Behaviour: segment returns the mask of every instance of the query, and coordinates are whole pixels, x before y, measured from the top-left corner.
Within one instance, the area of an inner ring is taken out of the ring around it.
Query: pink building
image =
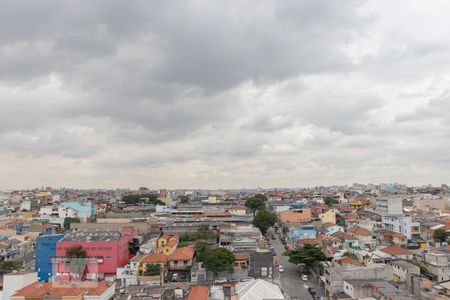
[[[85,252],[89,261],[89,265],[86,269],[90,279],[100,279],[105,278],[110,279],[115,276],[118,267],[122,267],[126,265],[136,252],[137,241],[135,239],[139,233],[132,227],[124,227],[117,231],[89,231],[75,232],[65,235],[63,239],[56,243],[56,274],[60,276],[67,271],[66,264],[63,260],[66,256],[67,250],[74,247],[81,246]]]

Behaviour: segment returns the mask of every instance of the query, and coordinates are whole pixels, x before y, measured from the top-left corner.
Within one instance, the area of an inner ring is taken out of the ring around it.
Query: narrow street
[[[282,255],[285,251],[284,246],[281,241],[279,235],[275,233],[273,229],[270,229],[269,232],[275,235],[276,239],[272,240],[272,245],[274,246],[276,254],[280,263],[284,269],[284,273],[279,273],[276,271],[275,279],[278,275],[280,279],[280,284],[283,291],[289,295],[289,299],[294,300],[313,299],[308,291],[308,287],[313,287],[316,291],[319,296],[323,295],[322,291],[317,281],[316,281],[311,278],[306,282],[301,280],[298,270],[298,266],[295,265],[288,262],[288,257]]]

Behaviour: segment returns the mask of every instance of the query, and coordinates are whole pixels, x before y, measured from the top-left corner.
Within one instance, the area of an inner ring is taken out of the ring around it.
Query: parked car
[[[274,246],[272,245],[270,245],[269,248],[270,250],[274,250]]]
[[[279,273],[283,273],[284,271],[284,269],[282,265],[279,265],[278,267],[278,271]]]
[[[306,274],[301,274],[301,276],[300,276],[303,281],[308,281],[308,278]]]
[[[245,278],[239,279],[239,282],[246,282],[254,280],[256,278],[250,277]]]
[[[310,287],[308,287],[308,291],[311,295],[315,295],[316,294],[316,290],[314,288]]]
[[[179,274],[177,273],[173,273],[171,279],[172,282],[174,282],[178,281],[179,277]]]
[[[276,237],[273,233],[272,235],[272,239],[276,239]]]
[[[222,284],[227,283],[228,279],[227,281],[227,278],[218,278],[213,282],[216,284]]]

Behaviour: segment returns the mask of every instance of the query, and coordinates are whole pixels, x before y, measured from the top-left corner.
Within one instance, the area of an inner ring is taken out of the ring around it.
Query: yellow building
[[[319,219],[320,219],[322,224],[329,223],[337,224],[336,223],[336,215],[334,210],[331,209],[321,214],[319,214]]]
[[[177,235],[173,236],[163,235],[158,238],[156,243],[157,247],[157,251],[166,255],[171,255],[178,245],[179,241],[179,237]]]

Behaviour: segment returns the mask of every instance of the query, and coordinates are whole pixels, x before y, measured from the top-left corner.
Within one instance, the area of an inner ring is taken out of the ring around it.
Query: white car
[[[308,278],[306,274],[301,274],[301,279],[304,281],[308,281]]]
[[[213,282],[216,284],[222,284],[227,282],[228,281],[227,278],[218,278]]]
[[[283,273],[284,271],[284,269],[282,265],[279,265],[278,267],[278,271],[279,273]]]
[[[269,247],[270,250],[274,250],[274,248],[271,244]]]

